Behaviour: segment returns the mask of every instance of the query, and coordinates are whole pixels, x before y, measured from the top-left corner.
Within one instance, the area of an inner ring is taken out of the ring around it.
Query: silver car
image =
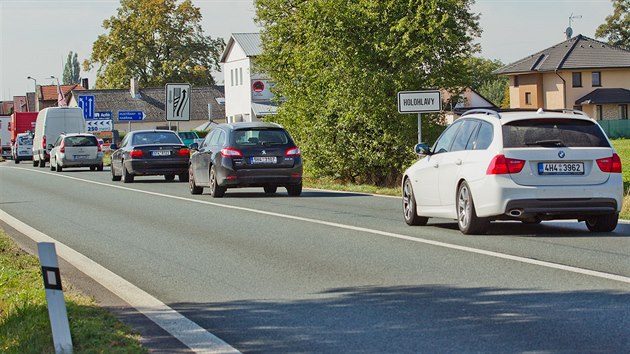
[[[50,153],[50,167],[51,171],[62,172],[63,168],[76,167],[89,167],[92,171],[96,170],[103,171],[103,154],[101,146],[98,142],[97,137],[92,134],[84,133],[79,134],[61,134],[57,139],[54,144],[49,145]]]

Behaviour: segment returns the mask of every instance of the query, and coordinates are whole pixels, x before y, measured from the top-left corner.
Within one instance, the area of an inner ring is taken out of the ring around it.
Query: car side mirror
[[[49,149],[47,150],[52,150],[54,148],[53,144],[48,144],[47,148]]]
[[[115,143],[111,143],[113,144],[110,144],[110,150],[116,150],[118,148],[116,144]]]
[[[425,156],[432,155],[432,153],[428,144],[426,143],[420,143],[416,145],[415,146],[415,152],[420,156]]]
[[[199,148],[199,144],[195,142],[191,144],[190,144],[189,148],[192,150],[193,150],[197,151]]]

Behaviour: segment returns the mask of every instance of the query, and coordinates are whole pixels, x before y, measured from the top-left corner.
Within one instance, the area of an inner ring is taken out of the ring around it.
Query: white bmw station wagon
[[[404,219],[408,225],[426,225],[430,217],[456,219],[463,234],[481,234],[487,231],[492,220],[516,220],[525,223],[538,223],[544,220],[571,219],[584,222],[589,230],[595,232],[609,232],[616,228],[623,198],[622,162],[598,123],[579,110],[498,112],[492,110],[476,109],[465,113],[445,130],[430,149],[426,144],[416,144],[416,151],[422,158],[405,171],[402,181]]]

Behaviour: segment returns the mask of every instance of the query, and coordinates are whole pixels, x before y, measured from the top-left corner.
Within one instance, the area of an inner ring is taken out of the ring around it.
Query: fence
[[[630,138],[630,120],[602,120],[598,122],[605,132],[609,138],[613,139],[620,138]]]

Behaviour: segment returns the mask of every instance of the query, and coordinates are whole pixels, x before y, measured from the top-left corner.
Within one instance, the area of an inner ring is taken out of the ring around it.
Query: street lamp
[[[35,95],[35,111],[39,111],[39,96],[37,90],[37,80],[34,78],[30,76],[28,76],[27,79],[32,80],[34,81],[35,91],[34,89]]]
[[[64,107],[66,106],[65,97],[61,89],[59,79],[56,77],[51,75],[50,78],[51,79],[56,80],[57,84],[58,98],[58,106],[60,107]]]

